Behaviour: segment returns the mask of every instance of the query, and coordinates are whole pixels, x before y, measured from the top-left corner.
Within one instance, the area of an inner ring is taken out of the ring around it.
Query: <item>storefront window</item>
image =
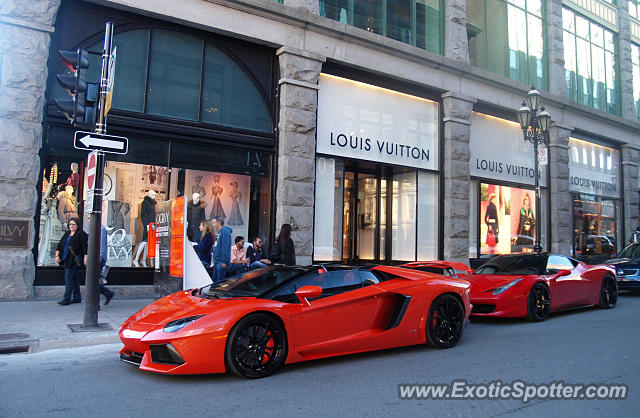
[[[632,43],[631,46],[632,75],[633,79],[633,99],[634,107],[636,115],[636,120],[640,123],[640,46]]]
[[[620,188],[619,183],[619,164],[620,154],[618,150],[575,138],[569,138],[569,189],[572,193],[573,201],[573,241],[574,255],[579,259],[592,263],[597,263],[605,260],[617,252],[619,246],[617,230],[618,230]]]
[[[535,191],[492,184],[480,183],[480,235],[481,239],[480,246],[480,254],[507,254],[515,252],[532,252],[535,242],[537,224],[536,220]]]
[[[107,155],[105,167],[102,221],[108,232],[107,264],[113,267],[151,267],[147,246],[148,224],[155,219],[143,216],[143,206],[161,202],[182,195],[187,196],[189,217],[188,238],[193,241],[199,240],[199,222],[220,215],[233,230],[233,236],[242,235],[248,243],[258,234],[267,242],[270,228],[271,178],[271,158],[269,154],[218,148],[207,145],[197,145],[170,140],[161,141],[130,137],[129,153],[123,156]],[[37,266],[54,266],[55,249],[71,217],[82,216],[86,199],[85,153],[70,147],[71,141],[64,141],[71,131],[63,128],[52,128],[52,141],[47,145],[48,161],[44,170]],[[194,210],[193,194],[198,193],[201,201],[194,206],[205,210]]]

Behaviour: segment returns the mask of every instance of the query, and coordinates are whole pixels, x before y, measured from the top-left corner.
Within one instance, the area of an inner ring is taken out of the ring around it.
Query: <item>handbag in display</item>
[[[487,232],[486,239],[486,244],[491,247],[497,246],[496,245],[496,238],[494,232],[492,228],[489,228]]]

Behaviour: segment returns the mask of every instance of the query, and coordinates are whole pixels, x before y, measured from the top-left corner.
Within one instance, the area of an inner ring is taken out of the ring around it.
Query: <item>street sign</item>
[[[74,138],[74,147],[78,149],[97,150],[109,153],[126,154],[128,150],[128,138],[124,137],[80,131],[76,131]]]
[[[88,157],[87,166],[87,191],[93,192],[95,184],[96,166],[97,152],[91,152]]]
[[[548,148],[544,147],[538,149],[538,162],[540,166],[544,166],[548,164]]]
[[[115,79],[116,54],[117,47],[114,47],[108,61],[108,70],[107,93],[105,104],[104,116],[105,118],[111,107],[113,94],[113,90]]]

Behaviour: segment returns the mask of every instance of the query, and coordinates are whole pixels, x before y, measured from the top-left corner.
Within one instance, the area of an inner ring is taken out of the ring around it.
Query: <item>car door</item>
[[[297,351],[304,355],[319,355],[358,351],[364,346],[364,339],[370,333],[373,321],[379,308],[381,290],[374,285],[364,286],[360,277],[355,270],[335,270],[327,272],[320,270],[300,280],[296,284],[296,289],[310,285],[320,286],[324,289],[322,297],[309,301],[309,306],[305,303],[301,303],[291,316],[295,335],[294,339]]]
[[[564,256],[552,254],[548,257],[546,271],[547,277],[550,277],[551,291],[551,299],[552,309],[561,308],[578,305],[584,300],[586,290],[585,287],[586,283],[581,275],[580,269],[576,269],[570,259]],[[566,276],[556,276],[560,270],[567,270],[571,273]]]

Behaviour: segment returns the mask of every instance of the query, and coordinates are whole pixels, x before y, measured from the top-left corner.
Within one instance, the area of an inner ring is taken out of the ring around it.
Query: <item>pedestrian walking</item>
[[[113,291],[104,286],[109,269],[110,268],[106,265],[108,257],[108,234],[106,229],[104,225],[101,225],[100,263],[99,286],[99,294],[105,295],[105,306],[109,304],[114,295]],[[100,303],[100,297],[98,294],[98,310]]]
[[[80,228],[81,220],[77,217],[71,217],[68,223],[68,229],[59,242],[56,249],[55,258],[55,262],[64,267],[65,287],[64,298],[57,304],[64,305],[68,305],[72,303],[81,303],[81,295],[78,274],[78,269],[86,264],[87,258],[88,235]]]

